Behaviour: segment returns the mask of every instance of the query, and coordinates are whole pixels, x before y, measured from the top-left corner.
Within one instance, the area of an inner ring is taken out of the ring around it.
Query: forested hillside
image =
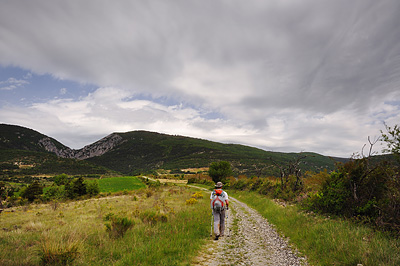
[[[69,173],[84,172],[92,172],[97,173],[106,171],[104,167],[125,174],[147,173],[159,169],[171,170],[179,174],[181,169],[207,167],[214,161],[227,161],[231,163],[235,175],[259,176],[280,175],[279,167],[285,167],[302,157],[299,167],[303,172],[308,171],[334,170],[335,159],[313,153],[288,153],[272,152],[237,144],[224,144],[201,139],[142,131],[135,131],[123,133],[114,133],[102,139],[79,150],[73,150],[54,139],[33,130],[17,126],[1,124],[0,145],[3,155],[0,162],[6,163],[15,163],[26,157],[26,152],[41,152],[47,155],[29,153],[29,160],[36,156],[35,165],[33,172],[38,173],[48,173],[54,171],[64,171],[67,165],[77,165],[69,168]],[[81,161],[71,161],[49,157],[52,153],[59,157],[70,158],[85,158],[86,164]],[[7,154],[13,158],[6,158]],[[45,155],[45,160],[41,159]]]

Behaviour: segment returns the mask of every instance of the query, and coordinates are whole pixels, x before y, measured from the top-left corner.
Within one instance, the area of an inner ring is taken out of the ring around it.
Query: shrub
[[[28,199],[29,202],[33,202],[36,198],[37,200],[43,192],[43,186],[37,181],[35,181],[27,187],[21,194],[21,196],[27,199]]]
[[[119,238],[123,237],[127,230],[134,226],[134,222],[126,217],[121,217],[117,216],[112,213],[110,213],[105,216],[105,221],[109,221],[104,225],[106,226],[106,230],[112,238]]]
[[[48,201],[56,199],[56,200],[65,198],[66,196],[65,190],[64,186],[60,186],[52,185],[52,186],[45,189],[45,191],[42,196],[43,201]]]
[[[186,205],[192,205],[197,203],[198,202],[196,198],[189,198],[191,199],[186,200]]]
[[[258,189],[258,193],[264,195],[270,195],[274,190],[274,186],[272,182],[270,180],[266,179],[264,179],[261,183],[261,179],[259,179],[251,186],[252,190]]]
[[[199,198],[203,198],[203,194],[201,192],[197,192],[193,194],[192,197],[193,198],[198,199]]]
[[[54,176],[53,178],[54,182],[57,186],[64,185],[67,183],[68,183],[69,179],[68,175],[64,174],[62,174],[60,175]]]
[[[100,189],[99,184],[97,180],[94,180],[90,181],[86,181],[86,191],[88,195],[93,196],[98,195],[100,193]]]
[[[227,177],[231,176],[233,172],[232,171],[230,163],[226,161],[221,161],[219,162],[212,162],[210,165],[209,170],[209,174],[212,178],[212,179],[215,183],[220,182],[218,181],[224,182]]]
[[[46,240],[42,242],[40,248],[39,252],[40,262],[41,265],[67,265],[72,264],[79,254],[78,250],[79,246],[79,241],[69,241],[66,243],[49,241],[47,238]]]
[[[158,222],[167,222],[168,220],[168,219],[167,215],[155,210],[152,209],[148,210],[147,210],[139,214],[142,220],[144,223],[148,223],[153,225],[157,223]]]

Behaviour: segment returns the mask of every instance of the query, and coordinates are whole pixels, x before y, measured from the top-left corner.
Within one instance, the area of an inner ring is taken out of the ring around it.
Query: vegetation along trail
[[[222,265],[290,265],[307,265],[307,261],[304,257],[300,257],[294,249],[289,245],[287,240],[280,237],[273,225],[272,225],[256,211],[245,204],[231,197],[230,198],[230,209],[228,212],[228,222],[225,236],[216,241],[212,240],[209,246],[195,260],[193,265],[202,266],[209,265],[213,266]]]

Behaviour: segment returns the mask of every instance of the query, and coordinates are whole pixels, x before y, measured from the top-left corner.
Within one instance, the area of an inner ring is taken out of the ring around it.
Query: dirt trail
[[[245,204],[237,200],[230,197],[230,208],[228,218],[227,231],[225,232],[226,236],[217,241],[211,240],[206,248],[195,260],[193,265],[202,266],[209,265],[209,266],[232,265],[258,265],[262,266],[269,265],[279,266],[283,265],[288,266],[303,265],[307,265],[307,260],[303,257],[299,257],[288,244],[287,240],[281,238],[271,224],[256,211]]]

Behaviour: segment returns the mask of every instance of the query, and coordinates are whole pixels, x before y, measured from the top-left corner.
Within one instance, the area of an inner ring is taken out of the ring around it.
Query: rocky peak
[[[67,147],[62,148],[58,148],[50,138],[46,137],[39,140],[39,144],[46,149],[44,150],[54,153],[58,156],[64,158],[70,158],[81,159],[81,160],[97,156],[100,156],[109,151],[119,144],[124,140],[120,135],[113,133],[92,144],[88,145],[81,149],[77,150],[71,149]]]
[[[92,144],[88,145],[81,149],[76,151],[75,158],[80,159],[85,159],[97,156],[100,156],[109,151],[119,144],[123,141],[123,138],[119,135],[114,133],[107,136]]]

